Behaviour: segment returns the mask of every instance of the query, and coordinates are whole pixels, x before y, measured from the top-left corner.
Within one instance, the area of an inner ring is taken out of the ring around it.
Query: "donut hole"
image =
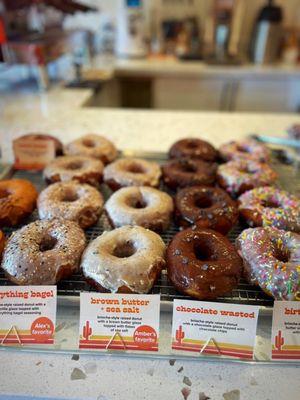
[[[263,207],[268,208],[280,208],[280,204],[276,201],[271,199],[267,199],[265,200],[261,200],[260,203]]]
[[[212,244],[199,240],[201,241],[197,241],[194,245],[194,253],[197,259],[201,261],[209,261],[216,260],[216,256],[214,251],[213,246],[210,245]]]
[[[255,174],[257,171],[257,169],[250,168],[249,166],[242,166],[238,168],[238,171],[242,173],[253,174]]]
[[[68,170],[77,170],[82,168],[83,164],[82,162],[78,161],[74,161],[67,164],[65,168]]]
[[[240,145],[238,145],[237,148],[238,151],[244,153],[249,153],[251,152],[250,149],[244,146]]]
[[[9,197],[11,193],[7,190],[5,189],[0,189],[0,199],[3,199]]]
[[[195,173],[197,172],[197,168],[194,164],[190,163],[182,163],[181,166],[182,171],[184,172],[191,173]]]
[[[141,174],[146,173],[146,171],[144,167],[137,163],[133,163],[131,164],[127,167],[127,171],[131,173],[137,174]]]
[[[40,252],[45,252],[54,249],[57,243],[57,239],[54,237],[48,234],[44,236],[43,237],[39,245],[39,248]]]
[[[195,141],[190,141],[186,143],[186,147],[189,149],[194,149],[198,147],[198,143]]]
[[[92,148],[96,147],[96,143],[93,140],[89,139],[84,139],[82,142],[82,143],[85,147]]]
[[[115,247],[115,248],[112,255],[118,258],[128,258],[135,254],[136,250],[135,246],[134,246],[133,242],[129,241],[124,242],[120,243]]]
[[[131,208],[138,209],[143,209],[147,207],[148,205],[146,201],[142,198],[136,199],[138,198],[130,198],[128,202],[128,204]]]
[[[68,191],[64,193],[61,201],[66,202],[74,202],[78,200],[79,198],[77,193],[73,191]]]
[[[277,247],[276,246],[274,255],[277,260],[283,263],[287,263],[289,261],[290,257],[290,253],[288,249],[284,248],[281,248]]]
[[[201,209],[210,208],[213,204],[212,199],[210,197],[203,195],[199,195],[195,197],[194,204],[196,207]]]

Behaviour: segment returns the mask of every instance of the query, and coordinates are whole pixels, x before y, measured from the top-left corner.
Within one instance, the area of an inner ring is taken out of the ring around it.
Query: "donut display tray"
[[[237,288],[226,296],[217,298],[217,301],[231,303],[255,305],[261,306],[265,310],[271,310],[273,304],[273,300],[257,287],[249,284],[245,281],[241,281]],[[300,195],[300,174],[293,165],[284,160],[282,156],[282,152],[273,152],[273,166],[279,175],[279,186],[297,195]],[[59,299],[65,303],[72,303],[78,301],[80,292],[93,290],[91,286],[85,281],[81,273],[77,273],[70,278],[61,281],[57,286]],[[156,284],[152,289],[152,293],[161,295],[161,299],[162,305],[171,310],[172,302],[175,298],[188,299],[188,296],[180,294],[176,290],[168,280],[165,269]],[[13,178],[29,179],[36,187],[40,191],[46,186],[41,173],[18,171],[12,173]],[[90,241],[97,237],[105,230],[111,229],[105,214],[103,214],[97,225],[87,230],[86,231],[87,240]],[[127,152],[121,156],[134,156],[162,163],[166,160],[166,154],[162,153],[153,153]],[[178,226],[172,225],[167,232],[162,234],[163,239],[167,244],[178,230]],[[229,239],[233,242],[244,228],[237,224],[228,235]],[[0,285],[9,285],[9,283],[1,270],[0,275]],[[102,184],[101,191],[107,199],[110,194],[109,188]],[[36,210],[33,214],[24,224],[26,224],[38,218]],[[6,228],[4,231],[6,235],[10,235],[15,228]]]

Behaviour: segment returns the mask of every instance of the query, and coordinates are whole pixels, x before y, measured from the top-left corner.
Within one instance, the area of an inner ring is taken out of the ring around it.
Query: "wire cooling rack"
[[[236,289],[227,295],[214,300],[222,302],[255,305],[269,307],[273,307],[273,300],[260,289],[256,286],[250,285],[246,281],[241,281]],[[273,168],[278,172],[279,178],[278,186],[290,192],[300,196],[300,174],[298,170],[283,157],[281,152],[277,153],[273,152]],[[69,278],[58,282],[57,289],[58,296],[62,297],[66,299],[80,296],[81,292],[94,290],[85,280],[81,273],[76,273]],[[189,299],[189,297],[178,292],[176,290],[169,281],[165,270],[163,270],[160,277],[152,289],[152,294],[161,294],[161,301],[170,303],[175,299]],[[46,186],[41,173],[22,171],[17,171],[13,173],[13,178],[27,179],[31,181],[40,192]],[[87,241],[90,242],[102,233],[103,231],[111,229],[107,218],[104,213],[98,222],[98,224],[86,230]],[[165,153],[150,153],[130,152],[130,154],[124,154],[124,156],[128,155],[142,158],[162,163],[167,159]],[[161,235],[167,245],[178,230],[178,227],[172,224],[170,228]],[[228,233],[228,237],[232,243],[245,227],[237,225]],[[37,210],[23,223],[23,225],[38,219]],[[1,270],[0,275],[0,285],[8,285],[10,284]],[[109,190],[105,185],[101,185],[101,191],[106,199],[110,194]],[[19,227],[14,228],[5,228],[3,232],[8,236]]]

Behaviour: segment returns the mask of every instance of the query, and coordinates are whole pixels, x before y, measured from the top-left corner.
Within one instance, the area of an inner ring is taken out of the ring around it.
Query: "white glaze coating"
[[[104,181],[112,180],[116,182],[122,187],[127,186],[148,186],[157,187],[161,176],[161,168],[157,163],[148,161],[142,159],[134,158],[123,158],[125,159],[120,159],[107,166],[104,170]],[[143,172],[132,172],[133,169],[137,170],[141,170]]]
[[[117,155],[117,150],[113,143],[104,137],[96,134],[87,134],[72,142],[65,146],[64,150],[66,155],[80,155],[92,157],[100,160],[105,163],[109,163],[116,159]]]
[[[169,226],[174,207],[172,198],[166,193],[150,187],[127,187],[120,189],[113,194],[105,204],[105,208],[111,220],[115,227],[118,227],[126,225],[135,225],[142,226],[146,228],[150,228],[156,225],[164,230]],[[136,207],[137,204],[146,206],[142,208]]]
[[[68,182],[58,182],[49,186],[40,193],[37,204],[40,219],[45,219],[62,218],[78,222],[81,227],[85,228],[97,222],[101,214],[104,202],[103,198],[100,192],[92,186],[85,184],[80,184],[74,181]]]
[[[44,170],[44,177],[51,181],[54,177],[59,176],[59,181],[65,182],[73,180],[77,180],[82,182],[86,182],[91,184],[96,185],[102,176],[104,167],[103,163],[99,160],[94,159],[89,157],[81,156],[61,156],[63,157],[58,157],[48,164]],[[96,176],[100,178],[97,181]],[[77,168],[73,168],[77,166]]]
[[[165,245],[160,236],[151,231],[141,227],[125,226],[111,231],[105,232],[90,243],[82,255],[81,267],[85,276],[99,284],[103,287],[112,292],[117,292],[120,287],[126,286],[136,293],[147,293],[152,287],[154,283],[153,271],[160,263],[162,267],[165,262]],[[131,256],[121,258],[114,255],[116,250],[127,244],[131,244],[135,252]]]
[[[62,273],[70,275],[78,269],[81,255],[85,246],[86,241],[84,233],[76,222],[61,219],[51,220],[39,220],[25,226],[12,234],[7,243],[4,252],[1,266],[13,282],[22,285],[47,285],[56,284]],[[54,247],[48,250],[41,250],[42,241],[53,241]]]

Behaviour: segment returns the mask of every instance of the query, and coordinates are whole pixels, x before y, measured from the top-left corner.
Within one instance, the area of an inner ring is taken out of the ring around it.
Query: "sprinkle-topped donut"
[[[58,182],[49,186],[40,193],[37,204],[40,219],[45,219],[62,218],[76,222],[84,229],[93,225],[97,222],[101,214],[104,202],[102,195],[96,188],[86,184],[80,184],[74,181],[68,182]]]
[[[114,230],[106,232],[91,242],[86,249],[83,255],[81,265],[83,273],[89,282],[101,291],[109,291],[115,293],[148,293],[156,280],[165,264],[165,245],[160,236],[153,232],[144,228],[136,226],[125,226]]]
[[[134,158],[124,158],[116,161],[107,166],[104,171],[104,180],[107,185],[113,190],[117,190],[122,187],[133,186],[145,186],[158,187],[161,175],[161,171],[160,167],[157,163],[148,161],[142,159]]]
[[[60,182],[76,181],[82,183],[86,183],[90,184],[94,186],[98,186],[101,182],[104,168],[103,163],[99,160],[84,156],[63,156],[55,159],[45,167],[44,172],[44,176],[47,182],[51,183]]]
[[[238,200],[239,204],[239,212],[248,225],[252,227],[259,226],[272,226],[280,229],[297,232],[300,232],[300,201],[297,197],[292,195],[285,191],[280,190],[273,187],[261,187],[249,191],[240,196]]]
[[[300,300],[300,235],[270,227],[266,228],[257,228],[244,230],[237,239],[237,246],[239,254],[243,258],[246,275],[251,283],[257,284],[268,294],[278,300]]]
[[[251,160],[261,162],[268,162],[270,159],[270,152],[268,148],[263,144],[259,143],[253,139],[246,139],[238,141],[232,141],[228,143],[222,145],[219,150],[220,154],[223,159],[227,161],[232,160]]]
[[[213,185],[216,178],[217,164],[215,163],[211,163],[198,159],[183,158],[181,159],[175,159],[168,162],[162,166],[163,178],[165,184],[172,189],[175,190],[182,187],[198,185]]]
[[[54,285],[60,280],[71,275],[78,270],[81,255],[85,246],[85,234],[76,222],[59,219],[56,220],[39,220],[25,226],[19,230],[14,232],[8,240],[3,254],[2,267],[5,273],[12,282],[19,285]]]
[[[176,215],[180,225],[185,226],[196,224],[198,228],[209,228],[225,234],[230,230],[237,221],[238,217],[238,212],[236,204],[225,191],[219,188],[208,187],[204,186],[196,186],[180,190],[176,195],[175,199],[176,211]]]
[[[109,218],[115,228],[126,225],[135,225],[142,226],[149,229],[157,231],[165,231],[169,226],[174,207],[172,198],[168,194],[153,188],[147,187],[129,187],[120,189],[113,194],[105,204],[105,208]]]
[[[230,195],[235,196],[239,195],[248,190],[258,187],[272,185],[277,178],[277,174],[271,167],[264,163],[261,163],[249,160],[237,160],[228,162],[219,166],[217,173],[217,178],[218,182]]]
[[[65,155],[81,155],[90,157],[95,158],[101,160],[105,164],[109,163],[116,159],[117,155],[117,150],[113,143],[104,137],[94,134],[88,134],[68,144],[65,148]]]
[[[178,291],[198,299],[214,299],[218,297],[231,292],[237,285],[241,274],[242,266],[242,261],[238,255],[234,247],[226,237],[217,232],[212,230],[193,227],[182,231],[176,234],[172,240],[167,250],[167,260],[168,276]]]
[[[186,138],[178,141],[172,145],[169,151],[169,158],[196,158],[201,159],[207,161],[215,161],[217,157],[217,152],[215,148],[211,144],[206,141],[196,138]]]

